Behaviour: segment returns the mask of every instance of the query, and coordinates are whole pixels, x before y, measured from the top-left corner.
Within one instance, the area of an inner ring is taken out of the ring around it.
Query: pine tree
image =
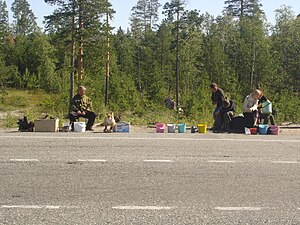
[[[173,34],[174,32],[175,40],[174,45],[175,49],[175,53],[176,57],[175,62],[175,67],[176,87],[176,96],[177,108],[178,108],[180,104],[179,99],[179,93],[180,89],[179,85],[180,81],[180,35],[180,29],[182,24],[181,22],[181,18],[185,11],[186,0],[172,0],[171,2],[167,2],[162,9],[166,10],[163,12],[167,18],[166,21],[169,23],[174,25]]]
[[[225,11],[229,15],[240,18],[247,17],[252,17],[257,14],[262,14],[263,12],[261,9],[262,5],[260,2],[260,0],[225,0],[225,6],[226,4]]]
[[[104,50],[104,30],[110,32],[111,27],[105,27],[102,17],[108,12],[111,17],[114,12],[111,8],[111,4],[106,0],[90,0],[86,1],[80,0],[70,0],[66,1],[56,0],[45,0],[46,3],[57,6],[57,9],[50,15],[45,17],[46,23],[46,29],[49,33],[54,35],[59,42],[65,42],[70,44],[69,49],[62,50],[70,57],[69,63],[70,65],[70,99],[74,94],[75,79],[74,76],[76,71],[75,67],[77,62],[77,71],[79,83],[83,77],[81,73],[87,74],[91,74],[94,76],[99,76],[99,72],[101,64],[99,62],[103,62]],[[83,62],[83,53],[86,60]],[[78,48],[78,54],[76,54],[76,48]],[[99,54],[99,48],[101,51]]]
[[[9,32],[9,24],[8,13],[7,8],[6,1],[4,1],[0,0],[0,40],[2,45],[6,37],[8,32]]]
[[[160,4],[158,0],[138,0],[137,4],[132,9],[132,14],[130,19],[131,23],[132,30],[134,33],[138,33],[142,34],[152,29],[155,25],[159,18],[158,9],[159,11]]]
[[[300,46],[300,20],[295,15],[291,7],[286,6],[282,6],[280,9],[276,10],[276,24],[273,31],[272,38],[272,54],[276,63],[279,76],[275,78],[277,79],[277,85],[281,89],[277,91],[288,90],[293,91],[300,92],[299,83],[300,85],[299,72],[299,64],[300,56],[299,52]]]
[[[38,30],[38,28],[36,20],[37,19],[34,14],[30,8],[30,5],[27,0],[15,0],[12,4],[11,10],[13,13],[13,19],[14,17],[13,26],[13,31],[14,35],[27,35],[32,33]]]

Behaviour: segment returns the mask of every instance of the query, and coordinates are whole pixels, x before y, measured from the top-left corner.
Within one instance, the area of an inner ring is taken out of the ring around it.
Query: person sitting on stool
[[[250,95],[246,96],[245,100],[244,101],[243,111],[245,127],[251,128],[254,127],[258,126],[258,107],[259,97],[260,97],[262,92],[261,91],[256,89]]]
[[[92,102],[90,98],[85,95],[87,89],[83,86],[79,86],[78,90],[78,94],[73,97],[71,101],[71,107],[69,117],[70,120],[72,125],[72,132],[74,129],[74,122],[80,117],[87,118],[88,122],[86,128],[87,131],[93,131],[92,125],[93,126],[95,121],[96,115],[92,110]]]
[[[268,113],[264,113],[263,110],[263,105],[261,105],[265,102],[269,102],[266,104],[271,104],[271,102],[267,99],[263,93],[262,91],[260,96],[258,104],[259,114],[260,123],[264,122],[262,123],[264,124],[268,124],[270,120],[271,125],[276,125],[275,122],[274,116],[273,116],[272,112]]]

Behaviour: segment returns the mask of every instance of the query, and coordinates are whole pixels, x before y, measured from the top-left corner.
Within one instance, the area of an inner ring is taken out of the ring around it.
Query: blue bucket
[[[184,123],[182,124],[178,124],[178,132],[181,133],[186,133],[186,124]]]
[[[263,134],[264,135],[268,134],[268,128],[269,128],[267,124],[260,124],[259,127],[259,134]]]

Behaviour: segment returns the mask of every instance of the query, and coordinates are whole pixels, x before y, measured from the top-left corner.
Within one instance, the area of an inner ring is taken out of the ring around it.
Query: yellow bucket
[[[205,134],[207,130],[207,124],[198,124],[198,132],[200,133],[204,133]]]

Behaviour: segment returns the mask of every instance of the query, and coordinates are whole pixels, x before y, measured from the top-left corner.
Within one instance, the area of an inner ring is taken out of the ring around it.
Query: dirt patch
[[[5,120],[7,117],[9,115],[16,118],[20,118],[24,116],[24,112],[16,110],[17,111],[12,111],[6,112],[0,111],[0,120]]]

